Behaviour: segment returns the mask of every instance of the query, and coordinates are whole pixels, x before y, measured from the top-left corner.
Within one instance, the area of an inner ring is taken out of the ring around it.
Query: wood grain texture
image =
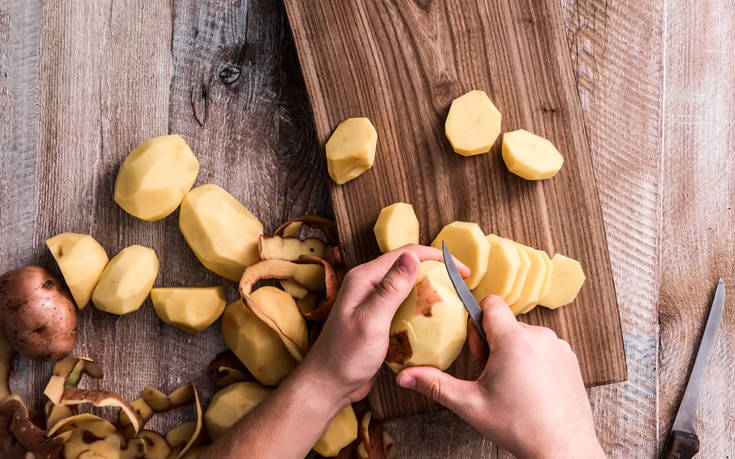
[[[656,397],[658,269],[657,251],[659,244],[661,170],[661,108],[663,52],[663,2],[659,0],[632,2],[582,0],[563,2],[568,41],[590,142],[618,299],[628,367],[628,381],[589,390],[598,436],[609,457],[653,457],[656,453]]]
[[[380,208],[398,200],[412,203],[421,224],[421,243],[428,243],[444,224],[457,220],[478,222],[483,229],[553,253],[560,252],[581,260],[589,279],[575,305],[553,312],[538,308],[521,319],[550,327],[570,342],[580,359],[584,379],[590,386],[625,380],[625,362],[611,271],[592,165],[566,42],[563,37],[561,8],[556,1],[532,2],[513,0],[478,2],[441,1],[428,3],[356,2],[321,1],[308,3],[285,0],[314,114],[318,140],[322,145],[339,122],[351,116],[368,116],[379,131],[377,160],[370,172],[343,186],[331,186],[330,190],[348,265],[366,261],[379,253],[371,230]],[[442,129],[450,100],[473,88],[485,89],[504,116],[504,131],[523,127],[551,139],[565,155],[564,171],[551,181],[528,183],[506,171],[496,147],[490,154],[464,159],[452,153]],[[384,369],[371,396],[371,404],[379,419],[421,412],[433,406],[423,397],[397,387],[392,374]],[[467,352],[455,364],[456,375],[469,378],[479,372]]]
[[[701,446],[698,457],[731,457],[735,452],[735,399],[731,385],[735,378],[735,365],[732,358],[735,345],[735,290],[733,222],[735,215],[735,52],[728,44],[735,40],[735,22],[730,5],[725,2],[706,2],[699,5],[695,16],[685,4],[669,1],[666,13],[666,53],[663,109],[664,118],[663,219],[660,260],[661,272],[660,298],[659,407],[659,446],[664,441],[672,423],[688,377],[706,321],[717,280],[721,276],[726,283],[727,293],[723,322],[706,376],[696,427]]]

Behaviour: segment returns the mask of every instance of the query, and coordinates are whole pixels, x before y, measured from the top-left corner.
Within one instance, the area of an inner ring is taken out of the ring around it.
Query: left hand
[[[348,272],[344,279],[339,295],[319,337],[301,365],[300,372],[308,372],[311,378],[323,385],[344,405],[364,398],[371,389],[376,375],[387,354],[391,321],[397,309],[409,294],[416,281],[420,261],[432,260],[443,261],[442,252],[434,248],[416,245],[409,245],[385,254]],[[460,273],[464,276],[469,276],[469,269],[455,260]]]

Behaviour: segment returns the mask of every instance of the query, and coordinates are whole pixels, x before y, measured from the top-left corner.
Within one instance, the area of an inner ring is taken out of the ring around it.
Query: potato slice
[[[501,132],[501,114],[490,100],[485,92],[480,90],[473,90],[457,98],[452,103],[445,124],[445,134],[456,153],[465,156],[470,156],[489,152]]]
[[[108,264],[103,271],[100,279],[92,295],[92,301],[97,308],[108,313],[121,315],[136,311],[142,305],[152,288],[158,273],[159,263],[157,256],[152,249],[138,245],[134,245],[121,250]]]
[[[109,260],[104,248],[90,235],[65,232],[46,240],[46,244],[55,259],[78,308],[83,310],[89,301],[103,271]]]
[[[326,430],[313,447],[313,450],[322,456],[327,457],[334,457],[338,455],[341,449],[353,442],[357,438],[358,432],[358,423],[352,405],[348,405],[336,415],[328,425]]]
[[[411,204],[401,202],[397,202],[382,209],[378,217],[374,226],[374,233],[381,252],[384,253],[409,244],[418,244],[419,240],[419,223]]]
[[[221,324],[223,337],[227,345],[237,357],[261,384],[270,386],[277,385],[296,367],[297,362],[291,355],[277,332],[263,322],[240,300],[227,306],[223,315]]]
[[[175,326],[183,331],[193,334],[200,332],[205,329],[220,317],[224,310],[226,303],[224,287],[220,286],[215,287],[165,288],[155,288],[151,290],[151,299],[157,315],[165,322]]]
[[[586,278],[580,262],[556,253],[552,259],[553,271],[550,290],[542,298],[538,303],[548,308],[555,309],[559,307],[573,302],[584,283]]]
[[[551,142],[546,139],[521,129],[511,132],[505,133],[503,137],[502,154],[504,161],[509,171],[527,180],[541,180],[551,178],[559,171],[563,164],[564,159]]]
[[[174,134],[154,138],[140,144],[124,159],[117,176],[114,191],[114,201],[128,213],[145,221],[154,221],[162,219],[172,213],[179,205],[196,180],[199,169],[199,163],[184,139]]]
[[[204,424],[209,435],[213,440],[217,439],[261,402],[273,390],[254,382],[242,382],[232,384],[222,389],[214,395],[204,415]]]
[[[512,241],[509,242],[512,242],[518,254],[520,263],[517,275],[514,281],[513,287],[507,297],[504,298],[508,305],[515,303],[519,299],[531,266],[531,261],[525,250],[524,250]]]
[[[183,199],[179,216],[179,228],[187,243],[201,263],[208,269],[230,280],[238,282],[247,266],[257,263],[260,259],[258,251],[259,236],[263,234],[263,224],[247,209],[231,195],[217,185],[207,184],[191,190]]]
[[[544,278],[539,291],[537,298],[529,303],[520,313],[523,314],[527,313],[534,309],[537,305],[539,300],[548,292],[550,285],[553,272],[553,265],[546,252],[541,250],[542,258],[546,266]]]
[[[285,292],[275,287],[269,286],[264,286],[252,292],[246,299],[248,305],[255,315],[271,328],[276,331],[291,355],[298,361],[302,361],[308,349],[308,331],[305,320],[293,298]]]
[[[466,339],[467,329],[467,312],[455,292],[443,263],[435,261],[424,261],[420,265],[416,283],[409,295],[399,307],[391,323],[389,347],[386,360],[388,366],[397,373],[406,366],[427,365],[443,370],[447,369],[460,353]]]
[[[362,118],[350,118],[340,123],[330,137],[326,144],[326,155],[329,176],[337,183],[341,185],[355,178],[373,166],[377,141],[377,133],[369,118]]]
[[[443,227],[432,243],[431,246],[442,250],[442,240],[445,241],[448,248],[452,255],[467,266],[471,271],[471,275],[465,281],[470,289],[475,289],[486,273],[490,254],[490,245],[484,234],[478,225],[474,223],[455,221]]]
[[[493,234],[491,234],[486,237],[490,245],[490,253],[487,271],[476,288],[472,293],[479,302],[487,296],[492,294],[497,295],[505,299],[511,292],[521,264],[518,251],[512,241],[505,239]]]
[[[531,261],[531,265],[522,290],[519,299],[515,302],[509,305],[514,314],[521,314],[529,305],[538,301],[540,292],[543,285],[548,266],[545,260],[549,257],[543,252],[521,244],[516,243],[518,247],[525,251]]]

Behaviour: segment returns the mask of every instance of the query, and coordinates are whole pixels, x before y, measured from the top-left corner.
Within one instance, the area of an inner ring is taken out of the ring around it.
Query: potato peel
[[[283,260],[264,260],[246,268],[240,282],[239,287],[240,293],[243,298],[251,293],[255,284],[261,280],[270,279],[277,279],[281,280],[286,279],[292,280],[312,291],[320,291],[325,289],[323,268],[312,264],[301,264]]]
[[[53,372],[43,393],[56,405],[60,404],[65,387],[76,387],[84,374],[94,378],[98,379],[103,377],[102,367],[91,359],[86,357],[78,356],[68,357],[56,363],[54,367]]]
[[[10,375],[12,370],[13,360],[16,354],[15,350],[5,338],[3,333],[0,331],[0,400],[4,399],[11,393],[9,383]]]
[[[192,436],[177,455],[176,458],[178,459],[185,455],[189,449],[193,446],[199,438],[202,429],[203,423],[203,416],[201,404],[199,397],[198,392],[195,386],[191,384],[193,390],[196,407],[196,424]]]
[[[193,384],[187,384],[176,389],[167,395],[152,386],[147,386],[144,390],[142,396],[143,400],[152,408],[154,412],[162,412],[190,403],[195,397],[195,389]]]
[[[231,350],[226,350],[218,354],[209,364],[207,368],[208,379],[216,386],[221,388],[226,386],[235,382],[248,381],[253,381],[255,378],[247,369],[244,365],[235,355]]]
[[[275,235],[270,237],[261,235],[258,244],[259,253],[262,260],[275,259],[290,261],[297,261],[301,255],[308,255],[324,257],[327,250],[327,245],[319,239],[315,238],[310,238],[302,239],[295,237],[287,237]]]
[[[301,362],[308,350],[308,330],[296,303],[288,294],[274,287],[262,287],[244,297],[249,308],[256,316],[277,333],[291,355],[296,361]],[[281,302],[280,298],[287,299],[293,307],[293,311],[283,306],[290,306]],[[264,301],[264,298],[271,298],[272,301]]]
[[[395,459],[396,455],[393,439],[387,432],[383,431],[381,423],[372,419],[371,411],[367,411],[363,416],[358,429],[358,435],[356,452],[356,456],[360,459]]]
[[[96,407],[104,407],[109,406],[118,407],[125,412],[129,419],[135,433],[140,431],[142,424],[142,420],[136,411],[130,404],[117,394],[107,391],[79,389],[75,387],[68,387],[64,389],[60,404],[70,406],[70,405],[91,404]]]
[[[311,293],[309,290],[296,282],[288,279],[284,279],[279,281],[282,288],[285,291],[295,299],[303,299]]]
[[[138,414],[141,420],[141,429],[150,420],[155,412],[151,406],[142,398],[139,398],[130,403],[130,404]],[[118,423],[121,428],[121,432],[125,438],[129,439],[135,437],[135,433],[133,430],[132,423],[125,411],[121,410],[118,419]]]
[[[0,457],[12,458],[17,457],[28,457],[27,452],[37,459],[54,459],[60,457],[63,447],[63,439],[53,438],[47,438],[46,432],[37,427],[30,419],[27,407],[17,395],[8,395],[0,404]]]
[[[321,258],[309,256],[303,256],[299,258],[301,262],[319,263],[324,267],[325,277],[325,294],[323,299],[315,309],[303,314],[305,318],[314,321],[326,319],[336,299],[339,288],[340,281],[332,265],[327,261]]]
[[[145,443],[145,459],[165,459],[170,455],[172,448],[169,442],[160,433],[150,430],[142,430],[136,437]]]
[[[273,234],[274,236],[281,235],[285,235],[287,228],[289,231],[289,237],[295,234],[301,229],[301,225],[297,226],[295,225],[299,223],[322,231],[330,244],[337,245],[339,240],[338,229],[335,221],[322,217],[310,215],[306,215],[287,221],[276,229]]]

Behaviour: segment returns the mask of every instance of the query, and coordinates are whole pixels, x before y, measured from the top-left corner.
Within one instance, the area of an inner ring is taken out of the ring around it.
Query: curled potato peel
[[[54,459],[60,456],[63,446],[63,439],[46,437],[46,432],[37,427],[30,419],[29,411],[18,395],[8,395],[0,404],[0,457],[12,458],[17,457],[25,457],[29,454],[37,459]]]
[[[246,302],[255,315],[276,332],[289,352],[296,361],[302,361],[308,349],[308,332],[306,324],[293,298],[285,292],[274,287],[263,286],[245,297]]]
[[[311,264],[301,264],[283,260],[264,260],[246,268],[239,285],[240,294],[244,298],[252,292],[254,286],[258,281],[266,279],[277,279],[281,280],[286,279],[292,280],[312,291],[322,291],[325,287],[325,279],[324,270],[322,266]]]
[[[102,368],[98,363],[87,357],[78,356],[68,357],[56,363],[51,376],[43,393],[55,404],[60,404],[65,387],[76,387],[81,379],[82,376],[86,374],[93,378],[98,379],[103,378],[103,372]]]
[[[138,414],[130,404],[117,394],[111,392],[98,390],[86,390],[73,387],[67,387],[64,390],[60,404],[69,406],[70,405],[91,404],[97,407],[105,407],[109,406],[118,407],[125,412],[129,419],[132,427],[135,433],[139,431],[142,425],[142,421]]]
[[[340,281],[336,272],[329,262],[320,258],[309,256],[303,256],[299,258],[301,262],[319,263],[324,267],[325,279],[325,295],[323,299],[316,308],[311,311],[304,313],[304,317],[310,320],[317,321],[326,319],[336,299],[339,288]]]
[[[274,231],[273,235],[292,236],[296,235],[302,227],[304,225],[321,230],[331,245],[337,245],[339,241],[338,231],[337,226],[335,221],[322,217],[310,215],[306,215],[288,221],[281,225]]]
[[[258,247],[261,260],[276,259],[291,261],[297,261],[301,255],[310,255],[320,257],[324,257],[328,248],[326,244],[319,239],[315,238],[302,239],[295,237],[273,236],[269,237],[261,235],[259,239]]]
[[[16,353],[14,349],[5,338],[2,332],[0,332],[0,400],[2,400],[10,394],[9,380],[12,369],[13,360]]]

